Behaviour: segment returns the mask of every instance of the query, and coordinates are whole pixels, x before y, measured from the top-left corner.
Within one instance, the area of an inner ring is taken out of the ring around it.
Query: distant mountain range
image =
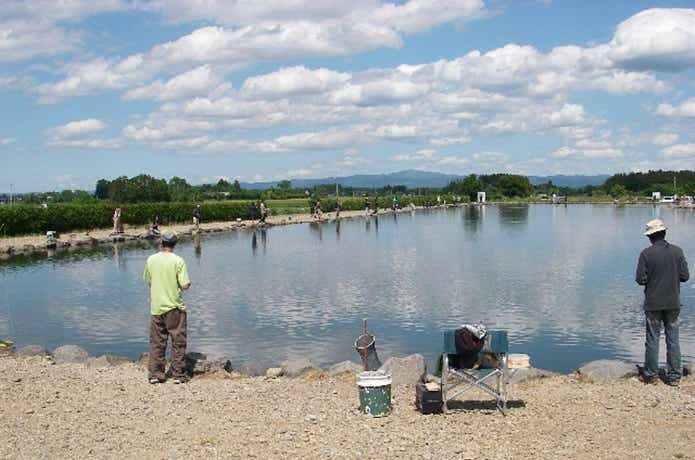
[[[390,185],[404,185],[410,188],[442,188],[452,181],[463,178],[467,176],[443,174],[444,173],[415,170],[402,171],[384,174],[372,174],[354,175],[342,177],[331,177],[311,179],[291,179],[292,186],[298,188],[309,188],[323,184],[339,184],[345,186],[364,188],[378,188]],[[579,175],[557,175],[555,176],[529,176],[530,182],[535,185],[550,182],[557,186],[578,188],[588,185],[602,185],[610,175],[583,176]],[[265,189],[276,186],[278,182],[268,182],[242,183],[241,186],[246,189]]]

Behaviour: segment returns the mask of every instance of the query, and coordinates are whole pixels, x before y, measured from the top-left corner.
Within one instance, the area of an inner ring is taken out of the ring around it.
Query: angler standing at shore
[[[188,380],[185,370],[185,356],[187,341],[187,315],[181,293],[190,288],[190,282],[185,261],[173,252],[178,238],[174,232],[167,232],[162,235],[161,242],[161,251],[149,257],[145,266],[143,277],[150,287],[151,295],[149,378],[149,382],[153,384],[165,382],[165,354],[169,336],[171,336],[172,348],[171,366],[174,383],[182,383]]]
[[[654,383],[658,376],[658,356],[661,325],[663,323],[666,337],[667,355],[667,368],[664,382],[675,387],[679,384],[682,372],[678,321],[681,305],[679,296],[680,292],[680,283],[688,281],[689,277],[688,265],[681,248],[666,241],[665,237],[667,228],[661,220],[655,219],[647,223],[644,235],[649,238],[652,245],[641,252],[636,273],[636,282],[644,287],[645,297],[644,306],[646,321],[645,361],[641,379],[646,383]]]

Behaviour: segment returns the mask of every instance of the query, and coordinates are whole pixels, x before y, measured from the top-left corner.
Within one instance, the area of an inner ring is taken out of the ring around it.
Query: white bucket
[[[357,379],[357,385],[361,387],[378,387],[391,385],[392,381],[391,374],[387,374],[383,371],[365,371],[358,374]]]
[[[358,374],[357,383],[359,389],[360,403],[360,409],[363,414],[378,417],[388,415],[391,410],[391,387],[392,379],[390,374],[387,374],[382,371],[366,371]]]

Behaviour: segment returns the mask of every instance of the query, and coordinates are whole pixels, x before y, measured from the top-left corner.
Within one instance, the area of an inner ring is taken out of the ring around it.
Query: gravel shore
[[[115,367],[91,368],[81,364],[54,364],[47,358],[0,357],[0,458],[136,458],[140,459],[209,458],[576,458],[695,458],[695,379],[687,377],[677,389],[660,384],[644,386],[636,378],[593,383],[565,375],[512,385],[512,407],[505,418],[487,403],[461,402],[445,415],[422,415],[414,408],[414,387],[406,385],[393,388],[393,413],[384,419],[360,416],[354,376],[330,377],[314,373],[297,379],[246,377],[230,374],[215,374],[195,379],[184,385],[146,383],[146,370],[130,362]]]

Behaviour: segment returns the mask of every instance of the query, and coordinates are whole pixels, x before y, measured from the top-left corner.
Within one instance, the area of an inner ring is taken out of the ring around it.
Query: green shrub
[[[111,227],[113,211],[117,205],[106,203],[86,204],[88,205],[64,204],[51,205],[46,208],[37,206],[21,205],[0,207],[0,234],[8,236],[37,233],[43,233],[49,230],[61,232]],[[160,223],[167,224],[190,222],[192,218],[193,205],[189,203],[141,203],[121,206],[123,223],[134,225],[143,225],[151,223],[154,216],[159,215]],[[201,204],[202,221],[227,221],[239,218],[246,219],[250,218],[250,202],[215,202]]]

